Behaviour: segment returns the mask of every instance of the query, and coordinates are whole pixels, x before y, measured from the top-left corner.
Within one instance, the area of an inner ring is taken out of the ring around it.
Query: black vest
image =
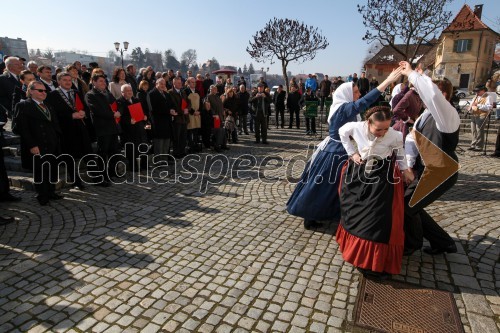
[[[458,162],[458,157],[455,152],[457,146],[459,141],[459,129],[452,133],[444,133],[439,131],[437,127],[436,123],[432,115],[429,115],[422,125],[421,120],[417,124],[416,128],[419,132],[433,143],[452,158]],[[424,167],[422,163],[420,153],[416,160],[414,168],[419,174],[423,171]]]

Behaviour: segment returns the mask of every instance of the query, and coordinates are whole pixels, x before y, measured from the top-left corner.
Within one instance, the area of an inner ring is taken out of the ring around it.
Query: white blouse
[[[391,128],[387,131],[383,137],[376,137],[368,131],[368,121],[363,122],[351,122],[347,123],[339,129],[339,133],[341,141],[349,156],[350,156],[358,152],[363,160],[367,160],[369,156],[374,156],[378,158],[384,159],[392,155],[394,150],[396,152],[397,160],[400,170],[408,169],[405,157],[403,146],[403,138],[402,133]],[[357,145],[357,151],[350,139],[350,135],[353,138]]]

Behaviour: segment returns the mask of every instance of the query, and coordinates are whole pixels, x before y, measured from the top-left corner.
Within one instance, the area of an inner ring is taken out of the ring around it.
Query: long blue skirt
[[[339,186],[342,168],[347,158],[345,151],[340,149],[335,152],[327,151],[331,149],[319,151],[311,166],[311,161],[308,162],[305,168],[300,180],[297,184],[295,189],[287,203],[287,210],[289,214],[301,217],[308,220],[315,220],[319,221],[326,220],[340,220]]]

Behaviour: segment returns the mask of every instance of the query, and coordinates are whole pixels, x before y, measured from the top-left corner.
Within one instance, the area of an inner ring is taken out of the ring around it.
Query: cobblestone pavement
[[[294,187],[285,177],[287,165],[291,174],[297,176],[303,166],[300,162],[292,169],[289,162],[304,154],[309,143],[318,143],[304,136],[302,130],[274,129],[270,131],[270,146],[256,145],[251,137],[245,135],[229,152],[230,161],[243,154],[253,154],[259,163],[265,160],[267,166],[247,168],[240,164],[238,179],[231,179],[219,166],[211,170],[211,177],[205,191],[200,179],[191,184],[171,183],[176,179],[167,177],[171,184],[139,183],[115,185],[109,188],[88,186],[86,191],[64,190],[65,198],[44,207],[38,205],[32,192],[13,190],[24,201],[0,207],[17,218],[17,223],[0,227],[0,332],[44,332],[350,332],[360,276],[352,266],[342,260],[334,236],[335,225],[312,231],[303,230],[301,219],[288,215],[284,210],[286,201]],[[419,252],[405,258],[402,274],[393,278],[416,284],[453,291],[466,332],[498,332],[500,328],[500,219],[500,160],[466,152],[460,156],[462,168],[457,186],[428,210],[454,238],[459,250],[457,254],[432,256]],[[284,160],[263,159],[266,155],[279,156]],[[201,171],[192,177],[207,175]]]

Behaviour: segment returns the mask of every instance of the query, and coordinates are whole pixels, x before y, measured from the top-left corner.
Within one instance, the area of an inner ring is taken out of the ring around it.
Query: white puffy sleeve
[[[424,104],[431,113],[436,123],[437,128],[440,132],[447,133],[453,133],[457,131],[460,125],[460,119],[457,111],[446,99],[439,89],[428,76],[420,74],[414,71],[408,77],[409,81],[413,84]]]

